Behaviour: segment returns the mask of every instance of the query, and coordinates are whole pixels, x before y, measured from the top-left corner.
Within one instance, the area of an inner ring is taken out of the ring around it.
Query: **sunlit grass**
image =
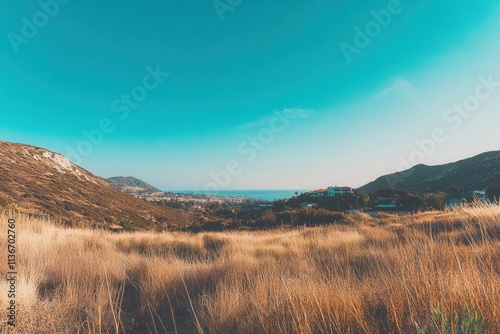
[[[458,319],[466,324],[470,322],[490,333],[500,333],[500,206],[477,205],[444,212],[426,212],[407,216],[383,215],[373,218],[360,214],[348,225],[257,232],[189,233],[149,233],[145,232],[114,234],[110,232],[63,228],[50,221],[31,218],[19,213],[5,212],[0,215],[0,226],[5,226],[8,218],[14,217],[18,223],[19,283],[17,301],[19,308],[17,328],[2,327],[1,333],[380,333],[441,333],[439,326]],[[0,273],[4,276],[7,271],[5,258],[0,263]],[[7,283],[0,280],[0,294],[5,295]],[[0,249],[6,249],[6,237],[0,239]],[[0,298],[1,310],[7,308],[6,299]],[[441,317],[441,324],[436,324],[436,309]]]

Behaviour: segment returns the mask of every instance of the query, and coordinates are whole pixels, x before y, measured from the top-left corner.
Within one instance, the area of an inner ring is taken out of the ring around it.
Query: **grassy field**
[[[50,221],[32,218],[13,212],[1,212],[0,272],[3,277],[7,271],[7,219],[14,218],[17,222],[17,247],[19,282],[16,295],[19,311],[15,329],[2,324],[0,333],[331,333],[500,333],[500,206],[477,205],[446,212],[428,212],[405,216],[385,215],[375,218],[360,214],[347,224],[321,227],[254,232],[200,233],[132,233],[114,234],[110,232],[63,228]],[[2,279],[0,286],[1,322],[6,319],[8,283]]]

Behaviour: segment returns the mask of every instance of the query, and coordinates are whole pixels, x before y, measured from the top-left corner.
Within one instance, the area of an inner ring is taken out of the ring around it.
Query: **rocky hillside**
[[[163,207],[152,203],[148,203],[115,189],[102,179],[72,163],[62,155],[44,149],[31,146],[0,141],[0,209],[10,205],[31,213],[46,214],[60,219],[71,224],[81,224],[102,227],[120,223],[139,228],[148,228],[154,226],[167,227],[171,225],[175,226],[184,219],[183,213],[177,210]]]
[[[500,185],[500,151],[494,151],[481,154],[474,157],[447,164],[434,166],[418,165],[406,171],[383,176],[364,186],[356,190],[361,193],[369,193],[379,189],[390,188],[411,191],[415,191],[420,193],[444,191],[451,185],[457,185],[468,191],[483,189],[490,185]]]

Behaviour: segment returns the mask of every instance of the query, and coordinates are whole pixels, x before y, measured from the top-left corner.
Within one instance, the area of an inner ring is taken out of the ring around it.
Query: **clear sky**
[[[193,1],[69,0],[4,0],[0,7],[0,139],[43,147],[63,154],[98,176],[136,176],[164,189],[307,189],[336,185],[361,186],[377,177],[418,163],[433,164],[450,162],[500,148],[500,54],[500,3],[496,0],[426,1],[422,0],[382,1],[293,0],[283,1],[247,0]]]

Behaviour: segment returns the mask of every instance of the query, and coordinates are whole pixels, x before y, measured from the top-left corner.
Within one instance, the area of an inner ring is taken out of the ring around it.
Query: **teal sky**
[[[25,1],[5,0],[0,6],[0,139],[44,147],[70,157],[72,161],[100,176],[133,175],[164,189],[310,189],[332,185],[360,186],[383,174],[395,171],[415,162],[430,164],[445,163],[500,148],[500,84],[478,88],[483,98],[468,112],[446,111],[456,104],[473,103],[478,85],[484,86],[484,81],[500,82],[500,2],[491,0],[431,1],[268,1],[261,0],[181,1],[131,1],[57,0]],[[440,140],[428,142],[437,128]],[[358,37],[358,28],[369,35]],[[346,44],[351,52],[345,57]]]

